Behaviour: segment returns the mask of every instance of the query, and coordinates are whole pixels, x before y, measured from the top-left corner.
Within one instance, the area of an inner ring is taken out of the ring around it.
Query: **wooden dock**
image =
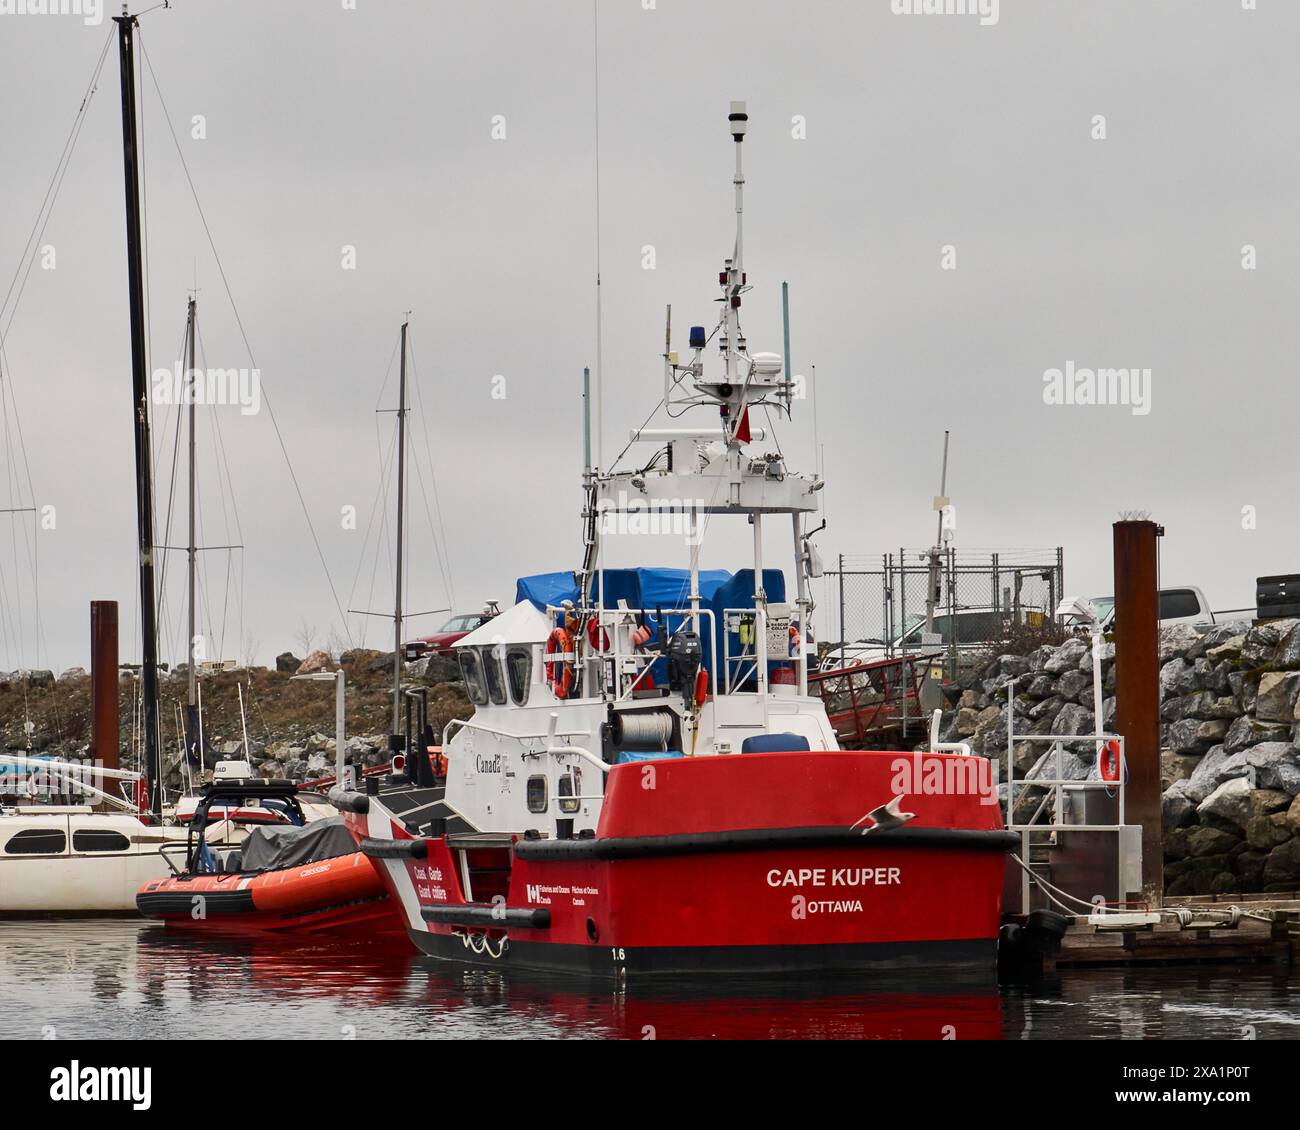
[[[1178,898],[1175,905],[1192,913],[1192,922],[1186,926],[1167,916],[1157,925],[1118,929],[1092,925],[1085,916],[1074,918],[1057,951],[1044,961],[1047,969],[1184,964],[1268,964],[1285,966],[1295,964],[1300,952],[1300,892],[1224,895]],[[1215,921],[1232,905],[1244,912],[1235,926]]]

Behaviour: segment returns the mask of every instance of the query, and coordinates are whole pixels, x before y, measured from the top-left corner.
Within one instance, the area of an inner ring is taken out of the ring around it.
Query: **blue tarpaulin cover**
[[[604,570],[604,603],[607,608],[616,608],[620,599],[627,601],[627,606],[651,611],[657,607],[680,608],[687,605],[690,588],[690,570],[678,568],[620,568]],[[516,603],[528,599],[542,611],[548,605],[557,606],[564,600],[578,601],[578,588],[573,572],[554,572],[522,577],[517,580]],[[700,571],[700,594],[706,605],[717,589],[733,578],[728,570],[714,569]],[[592,598],[596,597],[597,579],[592,579]]]
[[[672,759],[684,757],[682,750],[650,751],[642,751],[620,750],[617,756],[616,763],[621,764],[646,762],[664,759]]]
[[[652,611],[657,608],[682,608],[687,606],[690,583],[689,570],[680,568],[623,568],[604,570],[605,607],[616,608],[620,599],[625,600],[629,608],[647,610],[650,628],[658,628]],[[700,570],[700,591],[703,607],[712,610],[719,639],[724,628],[723,608],[753,608],[754,570],[745,569],[733,574],[726,570]],[[541,610],[557,606],[564,600],[578,601],[578,588],[573,572],[553,572],[522,577],[517,580],[516,603],[528,600]],[[784,603],[786,593],[783,572],[779,569],[763,569],[764,588],[770,603]],[[714,650],[721,652],[720,646],[708,638],[708,623],[704,620],[702,645],[704,665],[712,671]],[[680,616],[666,617],[670,634],[681,623]],[[733,633],[730,650],[732,655],[740,654],[739,638]],[[655,678],[661,681],[665,672],[656,669]],[[593,579],[593,599],[596,583]]]

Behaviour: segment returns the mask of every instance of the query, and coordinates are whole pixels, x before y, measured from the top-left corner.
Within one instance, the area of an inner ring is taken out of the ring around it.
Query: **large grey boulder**
[[[1239,654],[1245,635],[1253,625],[1253,621],[1244,619],[1216,622],[1189,651],[1189,657],[1195,658],[1202,654],[1208,654],[1215,649],[1230,643],[1236,648],[1235,654]]]
[[[1176,722],[1189,717],[1203,718],[1208,717],[1216,701],[1212,691],[1202,690],[1168,699],[1163,703],[1160,713],[1163,720],[1170,722]]]
[[[1159,679],[1162,697],[1168,697],[1176,694],[1180,675],[1190,667],[1182,656],[1176,656],[1161,665]]]
[[[1166,731],[1164,744],[1171,752],[1184,755],[1202,753],[1207,751],[1217,743],[1222,742],[1227,731],[1227,723],[1223,721],[1204,721],[1194,718],[1185,718],[1171,724]]]
[[[1197,806],[1199,801],[1194,798],[1189,781],[1176,781],[1162,796],[1162,826],[1167,833],[1179,828],[1187,827],[1195,823]]]
[[[1259,744],[1244,752],[1246,763],[1254,769],[1256,785],[1261,788],[1282,790],[1293,796],[1300,794],[1300,752],[1289,742],[1270,741]]]
[[[1187,854],[1194,857],[1199,856],[1218,855],[1230,852],[1240,841],[1240,837],[1220,828],[1200,827],[1189,832],[1187,838]]]
[[[1067,701],[1053,721],[1050,733],[1054,735],[1074,735],[1094,733],[1094,717],[1092,712],[1079,704]]]
[[[1108,666],[1114,663],[1116,650],[1114,641],[1103,641],[1099,650],[1104,672]],[[1093,652],[1090,646],[1081,659],[1079,665],[1079,670],[1086,672],[1091,677],[1093,666]]]
[[[459,681],[462,677],[458,659],[455,655],[434,655],[429,657],[424,676],[424,681],[431,685],[436,685]],[[961,697],[965,699],[965,692]]]
[[[968,708],[962,708],[957,711],[952,725],[951,732],[953,736],[959,739],[969,737],[975,733],[979,723],[979,715],[975,710]]]
[[[1050,697],[1055,693],[1055,681],[1050,675],[1040,674],[1034,677],[1026,689],[1026,693],[1032,698],[1040,700]]]
[[[1036,674],[1044,671],[1046,663],[1055,655],[1057,649],[1052,644],[1043,644],[1028,655],[1029,671]]]
[[[1294,889],[1297,879],[1300,879],[1300,838],[1293,838],[1271,850],[1263,871],[1263,880],[1267,886],[1273,886],[1279,889]]]
[[[1274,659],[1280,643],[1294,628],[1299,621],[1289,619],[1264,623],[1253,626],[1246,634],[1241,654],[1241,660],[1247,667],[1258,667],[1269,663]]]
[[[1091,761],[1070,750],[1062,750],[1060,768],[1060,780],[1081,781],[1088,779]],[[1025,775],[1024,780],[1057,779],[1057,764],[1055,751],[1050,750],[1041,755],[1030,770]]]
[[[1159,630],[1159,661],[1164,665],[1176,656],[1186,655],[1191,648],[1201,639],[1203,633],[1198,625],[1183,624],[1162,625]]]
[[[1091,674],[1078,669],[1064,672],[1056,682],[1056,693],[1065,699],[1077,701],[1084,705],[1091,703],[1093,691],[1093,682]]]
[[[1078,639],[1071,639],[1056,648],[1053,654],[1044,663],[1043,670],[1050,674],[1058,675],[1072,668],[1077,668],[1082,658],[1088,650],[1088,645]]]
[[[1038,703],[1026,712],[1029,718],[1034,721],[1039,721],[1044,719],[1053,720],[1065,704],[1065,699],[1055,695]]]
[[[1265,672],[1260,678],[1255,711],[1257,720],[1290,723],[1294,720],[1294,712],[1300,689],[1300,671],[1292,672]]]
[[[1246,840],[1251,849],[1267,852],[1291,839],[1293,834],[1286,825],[1284,813],[1266,814],[1252,816],[1247,827]]]
[[[1025,657],[1007,654],[999,657],[997,661],[998,666],[997,671],[997,676],[1018,677],[1023,676],[1029,672],[1029,660]]]
[[[1236,778],[1222,783],[1197,806],[1197,814],[1202,822],[1218,826],[1239,829],[1243,834],[1251,817],[1250,794],[1252,790],[1249,782],[1243,778]]]
[[[1300,667],[1300,622],[1283,635],[1274,653],[1273,661],[1274,667],[1292,669]]]
[[[1195,660],[1180,673],[1177,680],[1176,687],[1179,694],[1185,695],[1204,690],[1210,686],[1213,675],[1213,665],[1208,659],[1200,658]]]
[[[1006,751],[1008,734],[1006,713],[995,706],[991,706],[980,714],[976,729],[970,741],[973,750],[988,757],[997,757]]]
[[[377,674],[392,672],[394,665],[394,653],[381,653],[375,658],[369,661],[367,669],[370,674]]]
[[[1243,751],[1262,742],[1281,741],[1289,737],[1290,729],[1287,725],[1258,722],[1252,715],[1244,714],[1234,720],[1230,726],[1224,742],[1226,751],[1231,754]]]

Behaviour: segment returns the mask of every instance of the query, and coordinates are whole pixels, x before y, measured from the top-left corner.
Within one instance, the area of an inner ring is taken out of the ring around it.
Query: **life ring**
[[[1101,780],[1109,784],[1119,783],[1121,775],[1121,763],[1119,742],[1115,739],[1104,743],[1098,751],[1098,772]]]
[[[556,697],[562,700],[566,699],[572,688],[573,678],[573,637],[562,627],[557,627],[549,635],[546,642],[546,657],[545,661],[546,679]]]

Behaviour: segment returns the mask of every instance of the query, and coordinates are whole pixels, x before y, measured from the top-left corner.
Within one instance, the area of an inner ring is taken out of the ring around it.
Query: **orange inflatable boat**
[[[371,861],[357,850],[355,841],[339,816],[305,822],[293,783],[267,780],[245,780],[211,785],[201,797],[190,826],[183,869],[172,864],[173,876],[145,883],[135,895],[140,913],[178,927],[215,932],[325,934],[381,939],[405,939],[400,920]],[[210,809],[270,801],[287,812],[289,822],[255,827],[240,847],[221,856],[202,838]]]

